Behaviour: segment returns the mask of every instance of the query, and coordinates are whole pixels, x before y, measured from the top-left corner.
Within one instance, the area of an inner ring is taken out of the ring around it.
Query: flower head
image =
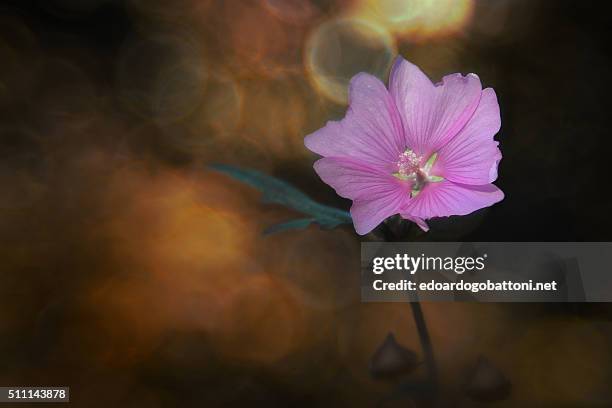
[[[493,138],[500,128],[500,117],[496,94],[491,88],[482,89],[478,75],[453,74],[445,76],[440,83],[434,85],[419,68],[398,56],[391,71],[388,90],[375,76],[361,73],[352,78],[349,91],[349,108],[343,120],[329,122],[322,128],[306,137],[305,146],[323,157],[314,164],[315,172],[341,196],[352,200],[351,215],[358,234],[367,234],[386,218],[396,214],[415,222],[424,230],[428,229],[425,220],[434,217],[467,214],[502,200],[504,195],[492,182],[496,180],[498,164],[502,157],[497,143]]]

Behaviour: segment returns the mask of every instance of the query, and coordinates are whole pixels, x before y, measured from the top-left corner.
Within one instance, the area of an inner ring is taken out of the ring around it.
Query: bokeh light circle
[[[427,39],[446,35],[458,31],[468,23],[473,13],[474,4],[473,0],[360,0],[355,4],[352,16],[357,18],[373,22],[384,27],[397,37],[410,39],[411,41]]]
[[[197,46],[188,35],[184,36],[159,34],[154,36],[129,40],[122,49],[117,68],[117,81],[120,100],[127,109],[143,117],[152,119],[160,123],[167,123],[180,120],[194,112],[202,102],[203,90],[207,77],[207,68]]]
[[[348,87],[351,77],[360,72],[367,72],[384,80],[396,53],[396,43],[385,28],[363,20],[351,19],[341,19],[327,22],[318,27],[311,35],[307,43],[305,51],[305,60],[307,72],[312,83],[321,94],[333,101],[342,104],[346,103],[348,98]]]
[[[281,254],[274,260],[278,273],[293,284],[291,288],[295,297],[310,308],[317,310],[331,310],[337,307],[344,307],[354,300],[354,294],[359,286],[358,274],[352,273],[359,268],[358,257],[359,243],[350,232],[340,229],[333,231],[325,231],[313,226],[299,235],[286,238],[280,236],[275,238],[275,252]]]
[[[244,97],[241,86],[233,77],[228,74],[215,72],[210,75],[204,90],[204,96],[205,102],[197,113],[198,117],[198,123],[203,124],[205,129],[213,133],[220,138],[224,138],[236,131],[241,122],[243,102]]]
[[[264,0],[263,3],[268,10],[276,17],[286,22],[294,24],[304,24],[312,20],[320,15],[321,11],[318,5],[314,2],[310,0]]]

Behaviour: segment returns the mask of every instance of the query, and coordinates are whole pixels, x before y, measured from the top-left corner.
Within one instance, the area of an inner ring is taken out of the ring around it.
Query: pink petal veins
[[[372,75],[362,73],[357,75],[351,80],[349,96],[350,100],[350,105],[345,118],[338,122],[331,121],[324,127],[306,137],[305,144],[308,149],[325,157],[340,157],[351,158],[386,169],[390,164],[404,148],[403,130],[400,118],[392,98],[382,82]]]
[[[398,56],[391,72],[389,88],[392,96],[395,101],[404,126],[407,147],[422,155],[429,155],[439,149],[455,136],[471,118],[479,103],[482,88],[479,78],[474,74],[467,75],[455,74],[445,76],[440,84],[434,85],[418,67]]]
[[[498,143],[493,138],[500,128],[501,124],[499,109],[496,95],[492,88],[483,90],[479,105],[471,119],[462,130],[439,151],[438,159],[432,171],[451,181],[464,184],[479,185],[491,183],[497,178],[497,167],[501,157],[501,153],[498,147]]]

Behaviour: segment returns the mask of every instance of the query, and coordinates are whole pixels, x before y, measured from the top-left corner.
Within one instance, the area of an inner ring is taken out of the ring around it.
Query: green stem
[[[413,316],[419,337],[429,381],[434,389],[437,387],[438,376],[437,367],[434,356],[433,347],[421,305],[417,298],[410,302],[410,303]],[[395,242],[397,238],[390,227],[385,220],[381,225],[380,229],[384,237],[386,242]]]
[[[417,300],[410,303],[414,320],[415,321],[424,357],[426,368],[428,372],[428,376],[434,388],[437,386],[437,367],[435,361],[433,350],[433,347],[420,302]]]

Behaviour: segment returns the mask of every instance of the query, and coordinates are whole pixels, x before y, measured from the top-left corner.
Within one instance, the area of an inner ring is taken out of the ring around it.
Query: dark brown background
[[[610,44],[607,34],[611,14],[597,1],[459,0],[409,1],[410,8],[386,8],[372,1],[201,1],[28,0],[0,2],[0,385],[69,385],[74,407],[190,407],[248,405],[287,406],[374,406],[394,388],[369,376],[368,361],[388,332],[395,332],[401,344],[420,350],[407,304],[361,304],[359,300],[359,239],[350,227],[261,236],[265,226],[297,216],[289,210],[259,203],[258,192],[206,169],[207,163],[220,162],[256,168],[289,181],[323,203],[346,209],[350,206],[317,178],[311,167],[314,158],[302,145],[303,136],[344,113],[343,93],[350,75],[367,69],[385,79],[389,61],[399,52],[435,79],[452,72],[474,72],[498,93],[502,113],[500,185],[507,197],[501,204],[466,217],[432,222],[432,232],[415,239],[494,241],[610,241]],[[468,367],[483,353],[513,382],[512,394],[498,406],[598,406],[611,404],[610,308],[605,305],[517,305],[425,304],[425,309],[442,375],[442,405],[469,406],[475,403],[462,393]]]

